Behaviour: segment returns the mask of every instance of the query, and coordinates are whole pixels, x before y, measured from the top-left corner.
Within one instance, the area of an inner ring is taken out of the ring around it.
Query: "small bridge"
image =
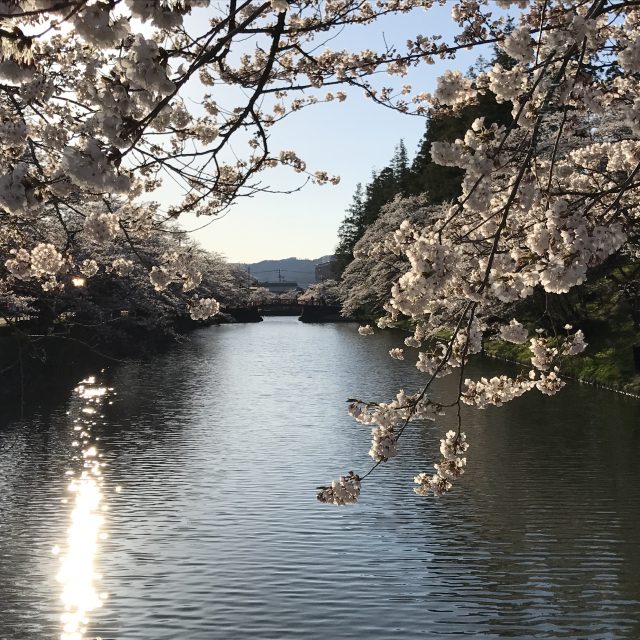
[[[258,309],[261,314],[270,315],[300,315],[305,305],[299,302],[295,298],[289,299],[278,298],[268,302],[252,305],[252,307]]]

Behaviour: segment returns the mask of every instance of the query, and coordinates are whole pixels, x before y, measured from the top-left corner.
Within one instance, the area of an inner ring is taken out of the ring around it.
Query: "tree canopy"
[[[497,406],[536,389],[550,396],[562,388],[561,362],[586,348],[583,331],[548,320],[537,328],[517,318],[498,324],[492,314],[497,305],[568,293],[612,256],[633,256],[637,246],[640,145],[640,2],[632,0],[461,0],[450,6],[456,34],[448,43],[440,34],[408,33],[402,44],[356,50],[331,48],[334,37],[344,30],[364,28],[387,16],[433,10],[435,0],[213,2],[206,0],[29,0],[0,2],[0,309],[10,324],[10,311],[47,297],[54,309],[79,279],[131,276],[129,262],[136,262],[155,292],[176,296],[181,289],[191,318],[205,319],[219,312],[220,302],[206,288],[198,253],[185,244],[169,249],[162,237],[185,212],[206,216],[224,212],[236,199],[265,190],[266,169],[283,165],[318,184],[337,183],[329,168],[310,168],[294,149],[272,149],[270,131],[285,117],[322,102],[346,101],[345,85],[385,107],[430,118],[424,148],[409,172],[403,146],[354,201],[344,233],[346,252],[393,197],[412,193],[411,174],[423,181],[417,185],[437,208],[429,224],[404,220],[385,246],[409,267],[394,283],[379,327],[408,322],[415,330],[405,343],[426,381],[415,393],[400,392],[389,404],[356,400],[350,406],[355,419],[373,426],[370,454],[376,467],[398,453],[398,439],[411,422],[453,412],[457,425],[443,437],[435,474],[418,473],[416,492],[443,495],[464,470],[469,443],[462,429],[460,405]],[[516,377],[469,380],[464,367],[487,334],[498,335],[506,342],[529,344],[532,370]],[[404,79],[416,67],[454,58],[458,51],[494,47],[505,56],[468,77],[456,69],[443,72],[432,95]],[[320,490],[319,499],[339,505],[356,501],[364,476],[352,472]],[[431,400],[432,381],[444,375],[457,375],[459,394],[444,406]],[[151,196],[168,180],[180,187],[176,202],[157,204]],[[202,9],[204,18],[185,28],[184,16]],[[162,248],[152,260],[147,242]],[[493,100],[496,117],[485,111]]]

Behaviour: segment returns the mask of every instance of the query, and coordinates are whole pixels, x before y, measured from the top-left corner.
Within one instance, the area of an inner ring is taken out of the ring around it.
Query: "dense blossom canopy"
[[[73,278],[93,278],[104,271],[126,278],[134,263],[143,265],[154,290],[194,292],[187,305],[194,318],[202,319],[219,310],[216,298],[199,289],[203,273],[188,247],[159,253],[152,262],[139,249],[186,211],[206,216],[223,211],[238,198],[264,188],[258,180],[265,169],[283,164],[321,184],[339,180],[322,169],[310,170],[293,149],[271,150],[268,130],[290,114],[317,102],[346,100],[342,85],[361,88],[366,96],[388,107],[417,114],[462,109],[489,91],[512,108],[512,123],[504,127],[477,119],[460,140],[432,144],[433,161],[463,170],[462,196],[439,210],[432,223],[405,220],[385,242],[385,248],[408,266],[394,283],[380,328],[408,317],[415,331],[405,343],[426,378],[424,389],[388,404],[357,403],[359,420],[374,426],[371,455],[378,465],[396,454],[398,439],[410,421],[442,412],[428,400],[432,380],[455,372],[460,378],[460,395],[451,403],[459,418],[462,401],[479,407],[502,403],[535,388],[550,395],[561,388],[560,359],[586,347],[581,332],[530,328],[514,317],[496,328],[491,310],[526,298],[541,290],[550,295],[565,292],[584,281],[589,268],[637,243],[640,152],[640,2],[613,0],[461,0],[450,7],[460,33],[448,44],[439,35],[409,34],[402,46],[376,51],[331,50],[331,37],[341,28],[370,24],[384,14],[430,11],[435,0],[212,2],[205,0],[27,0],[23,2],[0,1],[0,247],[3,253],[0,289],[4,308],[25,306],[24,283],[29,282],[44,295],[59,295]],[[444,73],[432,95],[409,85],[379,87],[372,79],[383,70],[399,81],[414,67],[454,56],[459,49],[496,45],[508,58],[471,79],[454,70]],[[533,373],[524,377],[474,381],[464,378],[465,365],[489,330],[507,340],[531,343]],[[464,470],[467,442],[459,427],[446,435],[435,476],[417,475],[418,492],[444,493]],[[350,473],[320,493],[322,500],[342,504],[356,501],[362,478]],[[153,203],[148,196],[169,180],[181,188],[181,197],[166,208]],[[185,28],[185,15],[205,9],[198,27]],[[393,350],[392,357],[408,357],[408,350]]]
[[[557,327],[549,314],[537,328],[505,315],[505,310],[541,291],[546,295],[562,294],[585,281],[588,270],[599,265],[614,253],[633,253],[638,231],[638,174],[640,170],[640,147],[637,109],[640,8],[635,1],[497,3],[521,6],[516,27],[489,26],[488,3],[464,1],[453,10],[464,29],[458,42],[493,41],[510,59],[508,64],[497,63],[473,79],[458,72],[445,72],[431,98],[434,112],[452,112],[474,103],[483,92],[491,91],[499,102],[511,103],[513,122],[504,127],[477,119],[461,139],[431,143],[432,161],[463,170],[462,193],[456,202],[426,209],[416,217],[416,202],[399,200],[389,205],[356,245],[354,262],[348,267],[342,284],[348,310],[376,300],[388,283],[391,291],[378,327],[395,326],[408,317],[415,332],[405,340],[405,346],[415,350],[416,367],[428,377],[422,390],[394,408],[395,419],[389,420],[388,405],[358,401],[355,406],[367,408],[375,425],[371,452],[379,452],[381,438],[393,439],[393,455],[400,436],[410,421],[420,419],[434,379],[455,373],[459,378],[459,394],[449,405],[458,426],[442,442],[443,459],[435,465],[436,475],[422,473],[416,476],[416,493],[441,495],[452,488],[452,481],[463,473],[467,460],[458,455],[469,447],[461,427],[461,403],[477,407],[498,406],[534,389],[552,396],[565,385],[559,374],[563,358],[581,353],[587,347],[583,331]],[[486,335],[531,347],[531,370],[514,378],[503,376],[470,380],[463,374],[470,355],[480,352]],[[390,350],[391,358],[408,358],[406,347]],[[398,220],[403,204],[412,215]],[[391,456],[372,455],[378,464]],[[365,325],[359,333],[370,334],[374,329]]]

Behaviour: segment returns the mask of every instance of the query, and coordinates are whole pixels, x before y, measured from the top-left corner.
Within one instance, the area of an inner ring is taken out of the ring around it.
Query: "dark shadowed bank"
[[[340,315],[340,306],[300,306],[273,311],[256,307],[228,309],[206,321],[194,321],[185,316],[176,319],[169,325],[141,323],[130,317],[123,317],[107,323],[88,325],[58,323],[47,326],[30,321],[0,326],[0,401],[4,410],[19,415],[27,413],[31,402],[42,390],[68,392],[79,380],[104,368],[131,360],[142,359],[188,340],[192,330],[212,325],[261,322],[264,316],[279,313],[299,316],[300,321],[309,323],[351,321]]]
[[[304,305],[299,320],[302,322],[310,323],[325,322],[354,322],[356,319],[349,317],[344,317],[341,313],[341,305],[327,305],[323,306],[313,305]]]
[[[94,324],[60,323],[45,325],[38,321],[24,321],[9,325],[0,326],[0,400],[5,409],[22,413],[28,408],[29,401],[43,389],[64,391],[70,389],[82,378],[107,366],[133,359],[141,359],[189,339],[189,334],[195,329],[206,326],[238,322],[258,322],[262,319],[255,310],[245,309],[223,312],[207,321],[193,321],[187,316],[177,318],[169,324],[157,324],[137,321],[130,317],[117,318],[110,322]]]

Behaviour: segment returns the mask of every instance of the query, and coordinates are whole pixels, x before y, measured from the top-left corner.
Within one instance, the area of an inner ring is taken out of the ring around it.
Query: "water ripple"
[[[390,399],[399,385],[419,385],[421,375],[407,362],[390,361],[386,352],[393,342],[391,334],[360,338],[352,325],[303,325],[289,318],[274,318],[258,325],[215,327],[195,333],[191,341],[147,361],[130,363],[106,373],[118,393],[91,432],[107,466],[102,471],[110,537],[100,544],[101,585],[111,596],[92,616],[88,634],[121,640],[318,639],[454,638],[463,634],[479,638],[640,638],[640,540],[637,535],[640,492],[638,402],[571,384],[556,398],[524,397],[502,409],[465,413],[469,441],[468,471],[453,493],[439,501],[422,499],[412,494],[413,475],[431,467],[438,453],[436,444],[449,423],[415,428],[402,440],[402,456],[366,480],[361,503],[349,509],[331,509],[316,502],[314,487],[347,470],[368,469],[368,429],[353,423],[346,414],[346,397]],[[17,444],[0,466],[0,535],[0,627],[6,640],[57,638],[58,587],[49,547],[65,535],[64,475],[73,452],[68,409],[52,403],[41,408],[28,425],[7,425]],[[437,392],[444,397],[450,391],[444,379]],[[497,364],[482,362],[483,372]]]

